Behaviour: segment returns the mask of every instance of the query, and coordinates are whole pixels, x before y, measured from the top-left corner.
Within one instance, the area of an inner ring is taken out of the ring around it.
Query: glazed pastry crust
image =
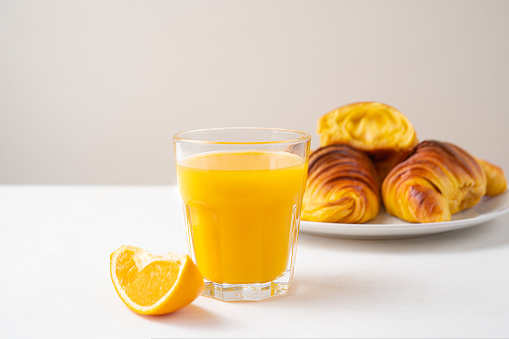
[[[312,153],[309,160],[308,177],[302,205],[302,220],[325,222],[348,223],[362,223],[372,219],[379,213],[380,201],[379,186],[375,169],[369,157],[363,152],[346,145],[333,145],[322,147]]]
[[[484,160],[477,159],[483,168],[486,174],[487,183],[486,190],[486,195],[490,196],[494,196],[502,193],[506,191],[507,187],[507,181],[504,174],[503,170],[499,167]]]
[[[366,152],[373,162],[378,173],[379,178],[383,179],[397,163],[401,156],[416,146],[418,142],[415,130],[408,118],[395,108],[385,104],[376,102],[359,102],[340,107],[324,115],[318,120],[317,131],[320,136],[320,142],[321,146],[336,144],[345,144]]]
[[[485,170],[475,158],[459,147],[449,143],[434,141],[422,141],[408,158],[396,166],[387,176],[382,185],[382,197],[387,212],[409,222],[438,222],[451,220],[451,215],[476,204],[486,192],[487,182]]]
[[[413,147],[418,143],[416,134],[414,128],[410,122],[403,114],[393,107],[382,103],[374,102],[360,102],[343,106],[328,113],[321,117],[318,121],[317,131],[320,136],[320,142],[321,146],[325,146],[333,144],[346,144],[358,149],[368,152],[389,151],[404,151]]]

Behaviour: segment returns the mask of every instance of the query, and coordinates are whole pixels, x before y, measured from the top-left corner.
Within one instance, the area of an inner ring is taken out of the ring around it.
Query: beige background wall
[[[136,1],[2,1],[0,8],[0,184],[158,184],[175,183],[172,135],[180,130],[224,126],[260,126],[298,129],[310,132],[316,137],[315,126],[319,116],[338,106],[356,101],[381,101],[395,106],[411,119],[421,139],[432,138],[454,142],[475,154],[500,164],[509,172],[509,114],[507,100],[509,96],[509,1]]]

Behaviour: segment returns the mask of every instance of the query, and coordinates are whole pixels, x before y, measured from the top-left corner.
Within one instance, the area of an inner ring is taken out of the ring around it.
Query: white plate
[[[464,211],[454,214],[451,221],[432,223],[409,223],[389,215],[382,209],[375,219],[363,224],[325,223],[321,222],[301,221],[300,228],[301,233],[347,238],[378,239],[383,239],[406,238],[436,234],[478,225],[487,222],[503,215],[509,211],[509,190],[495,197],[485,197],[476,205]]]

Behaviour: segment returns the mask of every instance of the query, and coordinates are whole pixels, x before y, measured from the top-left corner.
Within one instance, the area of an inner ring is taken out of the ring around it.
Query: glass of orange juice
[[[178,188],[183,202],[189,250],[191,256],[205,278],[205,288],[204,295],[226,301],[259,300],[286,293],[293,276],[299,229],[301,204],[305,186],[311,137],[308,133],[291,130],[263,128],[214,128],[177,133],[174,137]]]

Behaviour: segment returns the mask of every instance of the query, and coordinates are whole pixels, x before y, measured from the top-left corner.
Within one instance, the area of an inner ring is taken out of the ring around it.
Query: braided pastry
[[[380,197],[376,172],[372,163],[366,154],[347,145],[338,144],[319,148],[311,154],[309,160],[308,177],[302,205],[302,220],[326,222],[351,223],[361,223],[373,219],[378,213],[380,205]]]
[[[452,214],[475,205],[487,191],[487,181],[485,171],[478,161],[463,149],[449,143],[434,141],[422,141],[408,158],[396,166],[387,176],[382,185],[382,195],[386,210],[390,214],[411,222],[432,222],[449,221]]]

